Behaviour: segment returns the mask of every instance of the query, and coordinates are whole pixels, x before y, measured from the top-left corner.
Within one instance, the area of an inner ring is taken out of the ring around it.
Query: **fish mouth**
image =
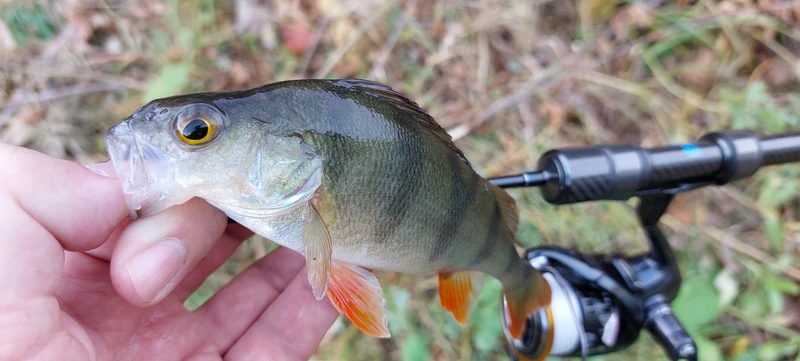
[[[117,174],[122,181],[123,189],[132,219],[151,215],[170,206],[165,202],[169,195],[169,186],[171,157],[138,136],[133,132],[128,122],[123,122],[109,129],[105,140],[108,152]]]

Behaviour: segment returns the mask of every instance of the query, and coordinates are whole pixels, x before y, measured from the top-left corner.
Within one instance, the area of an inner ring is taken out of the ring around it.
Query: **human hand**
[[[339,313],[327,300],[316,301],[308,284],[302,256],[288,249],[278,249],[239,275],[196,311],[190,312],[182,306],[187,297],[216,269],[226,260],[250,233],[239,225],[226,225],[226,215],[197,198],[151,217],[130,221],[119,179],[97,175],[75,163],[53,158],[22,148],[0,144],[0,338],[0,360],[271,360],[307,360]]]

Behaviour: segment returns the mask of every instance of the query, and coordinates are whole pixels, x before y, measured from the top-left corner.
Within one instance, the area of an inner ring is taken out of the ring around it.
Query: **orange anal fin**
[[[329,281],[327,291],[328,296],[339,312],[347,317],[352,323],[369,336],[384,338],[391,337],[387,325],[387,319],[384,295],[379,283],[374,274],[358,266],[338,261],[332,261]]]
[[[504,290],[507,303],[509,318],[509,329],[511,336],[516,339],[520,339],[523,333],[527,318],[539,309],[549,306],[551,301],[551,290],[549,285],[540,272],[536,271],[531,276],[531,287],[519,289]]]
[[[464,327],[467,323],[471,302],[474,297],[478,292],[478,288],[473,282],[471,273],[467,270],[453,273],[439,273],[439,294],[442,307],[451,312],[457,321]]]

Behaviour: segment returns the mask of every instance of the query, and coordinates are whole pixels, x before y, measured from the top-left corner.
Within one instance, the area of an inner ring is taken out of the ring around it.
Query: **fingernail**
[[[182,242],[173,237],[162,240],[137,254],[127,261],[124,266],[133,284],[135,290],[139,297],[146,302],[153,304],[158,302],[166,296],[176,285],[176,279],[185,266],[187,259],[187,252]]]

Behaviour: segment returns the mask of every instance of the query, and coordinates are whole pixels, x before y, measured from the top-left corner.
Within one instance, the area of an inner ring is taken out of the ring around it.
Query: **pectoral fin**
[[[391,337],[387,325],[387,319],[384,295],[379,283],[374,274],[358,266],[337,261],[333,261],[331,265],[331,278],[328,288],[328,295],[334,305],[340,313],[345,315],[348,319],[366,334],[375,337],[386,338]]]
[[[313,204],[309,204],[309,213],[304,230],[304,248],[307,266],[308,279],[317,300],[321,300],[325,295],[328,285],[330,277],[332,246],[330,234],[322,218]]]
[[[462,271],[453,273],[439,273],[439,289],[440,303],[446,310],[450,311],[458,322],[464,327],[467,323],[471,302],[474,297],[479,291],[479,284],[473,280],[473,275],[468,271]]]

